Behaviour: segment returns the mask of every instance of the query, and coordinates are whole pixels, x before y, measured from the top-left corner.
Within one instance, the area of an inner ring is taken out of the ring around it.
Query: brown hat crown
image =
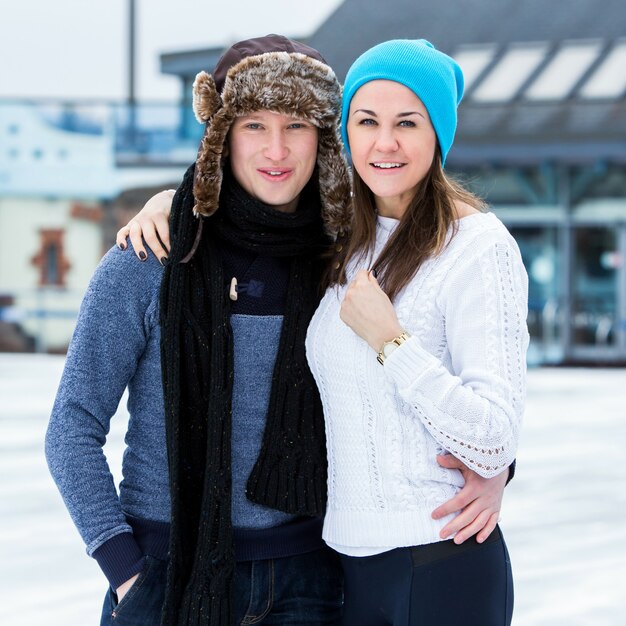
[[[217,91],[221,93],[228,71],[235,65],[245,58],[273,52],[300,53],[326,64],[325,60],[317,50],[300,42],[295,41],[281,35],[270,34],[266,36],[241,41],[228,48],[218,61],[213,72],[213,76]]]

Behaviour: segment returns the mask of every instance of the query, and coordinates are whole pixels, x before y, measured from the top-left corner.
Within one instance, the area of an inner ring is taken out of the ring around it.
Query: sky
[[[30,98],[123,100],[127,93],[128,0],[0,0],[0,98]],[[137,97],[142,100],[174,101],[179,98],[180,83],[177,78],[160,74],[159,54],[167,52],[225,46],[241,39],[275,32],[296,38],[310,36],[340,4],[342,0],[318,0],[304,3],[298,0],[136,0],[137,76]]]

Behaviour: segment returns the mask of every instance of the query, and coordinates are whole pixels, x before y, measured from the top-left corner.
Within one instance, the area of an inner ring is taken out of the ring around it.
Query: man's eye
[[[296,122],[289,125],[289,128],[296,129],[306,128],[308,126],[304,123],[300,122]]]
[[[259,129],[261,128],[261,124],[257,123],[248,123],[247,125],[246,123],[246,128],[253,130]]]

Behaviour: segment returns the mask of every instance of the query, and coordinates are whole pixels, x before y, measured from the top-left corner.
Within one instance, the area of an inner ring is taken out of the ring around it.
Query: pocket
[[[124,596],[121,601],[114,604],[112,615],[113,621],[123,613],[128,612],[128,606],[132,605],[133,601],[140,597],[142,590],[146,588],[146,583],[154,567],[155,561],[153,557],[146,555],[143,569],[139,573],[138,577]],[[115,598],[115,593],[111,595]]]

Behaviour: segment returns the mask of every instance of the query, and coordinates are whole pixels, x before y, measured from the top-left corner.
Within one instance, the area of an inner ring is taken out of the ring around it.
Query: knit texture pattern
[[[97,560],[114,589],[142,569],[144,554],[134,535],[126,516],[162,523],[168,523],[170,508],[160,363],[160,336],[158,322],[158,294],[163,268],[152,254],[145,263],[138,262],[132,249],[123,252],[114,246],[104,257],[91,280],[82,303],[46,434],[45,448],[49,468],[89,554]],[[127,385],[129,418],[122,472],[125,480],[119,485],[119,496],[103,449],[113,417]]]
[[[431,520],[431,511],[456,494],[463,484],[460,472],[439,467],[435,455],[450,452],[483,477],[491,477],[505,470],[515,457],[525,398],[527,289],[527,277],[516,242],[493,214],[476,214],[460,220],[458,232],[439,256],[428,259],[394,303],[400,323],[411,335],[411,339],[390,354],[382,368],[373,349],[340,320],[339,314],[346,287],[329,288],[312,320],[307,338],[307,355],[321,394],[325,414],[329,467],[329,499],[324,528],[324,539],[342,552],[359,554],[349,548],[390,548],[439,541],[439,531],[451,518]],[[360,266],[349,265],[348,283],[358,269],[371,267],[398,222],[379,217],[374,255]]]

